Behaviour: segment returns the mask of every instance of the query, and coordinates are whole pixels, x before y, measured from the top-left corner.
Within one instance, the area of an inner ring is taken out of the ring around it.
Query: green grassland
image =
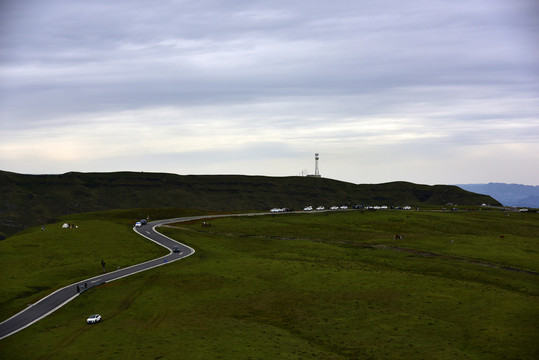
[[[132,227],[138,219],[149,217],[164,218],[186,215],[193,215],[194,211],[182,209],[171,208],[167,209],[142,209],[109,211],[71,215],[64,218],[60,222],[44,226],[44,231],[39,227],[29,229],[0,242],[1,265],[0,310],[0,318],[4,319],[55,290],[71,283],[102,273],[101,260],[105,262],[105,270],[109,271],[146,261],[167,254],[167,250],[143,238],[132,231]],[[72,228],[62,229],[64,223],[72,224]]]
[[[201,222],[179,223],[173,228],[162,228],[162,232],[195,248],[196,254],[183,260],[91,289],[45,319],[18,333],[0,341],[0,358],[5,359],[395,359],[535,359],[539,357],[538,334],[539,304],[538,261],[539,219],[536,214],[509,214],[481,211],[456,213],[388,211],[367,212],[350,211],[335,213],[290,214],[250,217],[232,217],[211,220],[211,227],[201,227]],[[46,257],[63,244],[84,241],[86,248],[102,249],[104,238],[123,238],[120,242],[108,241],[107,260],[118,264],[140,256],[156,257],[163,251],[154,244],[137,240],[123,214],[105,217],[99,214],[81,214],[77,220],[80,229],[58,231],[54,241],[38,242],[42,233],[39,227],[19,236],[29,237],[27,244],[39,243],[39,247],[26,246],[22,254],[14,250],[11,237],[0,243],[1,256],[17,269],[9,275],[2,273],[2,282],[12,288],[22,283],[40,283],[42,266],[23,264],[24,259]],[[93,262],[76,264],[84,250],[74,248],[55,260],[58,270],[65,266],[65,277],[78,278],[81,272],[98,273]],[[94,229],[97,221],[109,231],[96,237],[83,235],[82,229]],[[85,318],[96,311],[103,315],[104,321],[96,325],[86,325]],[[2,293],[0,300],[13,308],[15,300]],[[55,272],[50,282],[68,282]],[[11,278],[29,267],[31,271],[23,278]],[[528,271],[506,270],[501,265]],[[394,239],[393,234],[402,234],[404,239]]]
[[[152,259],[167,253],[166,249],[160,249],[133,232],[130,227],[120,227],[109,222],[97,220],[80,220],[75,222],[78,228],[66,229],[61,228],[62,223],[47,225],[45,231],[29,231],[4,241],[0,245],[2,257],[2,286],[0,290],[0,315],[4,319],[47,294],[60,287],[98,274],[102,271],[101,260],[105,260],[106,270],[113,270],[119,267],[126,267],[139,262]]]

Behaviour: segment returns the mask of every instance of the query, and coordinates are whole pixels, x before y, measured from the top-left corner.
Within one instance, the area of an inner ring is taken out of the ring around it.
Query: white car
[[[141,227],[142,226],[141,222],[136,222],[135,227]]]
[[[308,206],[303,209],[305,211],[312,211],[313,210],[312,206]]]
[[[324,210],[325,209],[324,206],[319,206],[315,209],[317,210],[321,211],[319,210]]]
[[[348,207],[344,205],[339,208],[343,210],[349,209],[348,208]]]
[[[91,315],[87,320],[87,323],[90,324],[94,324],[101,321],[101,315],[97,314],[93,314],[95,315]]]
[[[329,209],[333,210],[337,210],[340,208],[337,206],[333,206]]]

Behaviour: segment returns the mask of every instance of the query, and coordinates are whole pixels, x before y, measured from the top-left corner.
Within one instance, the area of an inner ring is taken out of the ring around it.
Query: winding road
[[[257,213],[253,214],[215,215],[196,216],[176,218],[154,221],[140,227],[134,227],[133,230],[142,236],[168,249],[170,253],[164,256],[145,262],[111,272],[106,273],[68,285],[56,291],[35,303],[6,320],[0,323],[0,340],[9,336],[25,328],[42,319],[77,297],[87,290],[95,286],[109,282],[144,271],[185,258],[195,253],[194,249],[186,245],[180,243],[156,231],[156,227],[166,224],[171,223],[228,216],[236,216],[263,215],[268,213]],[[173,253],[173,246],[179,246],[180,253]]]

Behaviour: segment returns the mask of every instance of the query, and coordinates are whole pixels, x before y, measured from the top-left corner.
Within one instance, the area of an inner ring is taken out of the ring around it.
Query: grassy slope
[[[275,359],[498,359],[505,358],[536,359],[539,351],[536,341],[538,333],[538,276],[481,266],[445,258],[423,256],[364,245],[398,245],[469,257],[537,270],[537,216],[531,213],[501,218],[499,213],[436,213],[388,211],[369,213],[285,215],[214,220],[211,228],[201,228],[199,223],[181,225],[186,229],[163,229],[166,233],[195,247],[198,253],[182,261],[93,289],[44,320],[21,332],[0,342],[0,357],[7,359],[54,359],[119,358],[148,359],[171,358],[200,359]],[[103,313],[104,322],[96,326],[86,326],[85,316],[95,312]],[[503,227],[510,247],[499,241],[499,227]],[[406,236],[399,244],[391,237],[397,230]]]
[[[267,210],[274,207],[302,208],[307,205],[319,206],[366,204],[377,205],[437,205],[452,202],[464,205],[497,204],[495,200],[487,196],[470,193],[454,186],[439,185],[435,186],[420,185],[402,182],[373,185],[358,185],[324,178],[244,176],[238,175],[216,175],[184,176],[169,174],[124,172],[110,173],[69,173],[61,175],[23,175],[0,171],[0,215],[0,233],[11,235],[23,228],[49,222],[59,216],[75,213],[113,209],[172,207],[193,208],[216,211],[234,211]]]
[[[196,211],[170,208],[171,209],[138,209],[79,214],[65,217],[61,222],[47,225],[44,232],[40,227],[28,229],[18,234],[0,242],[1,263],[0,318],[4,319],[24,308],[28,304],[33,303],[52,291],[79,280],[97,275],[102,271],[101,260],[105,261],[107,270],[112,270],[142,262],[168,253],[166,249],[148,241],[133,232],[132,227],[136,220],[144,217],[157,218],[167,218],[181,216],[186,214],[193,215]],[[78,228],[62,229],[64,222],[78,226]]]

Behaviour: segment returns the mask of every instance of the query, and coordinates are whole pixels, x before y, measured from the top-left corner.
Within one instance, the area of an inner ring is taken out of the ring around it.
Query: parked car
[[[348,208],[348,206],[344,205],[339,208],[343,210],[349,209]]]
[[[319,206],[315,209],[318,210],[323,210],[326,208],[323,206]]]
[[[333,206],[329,209],[333,210],[337,210],[340,208],[337,206]]]
[[[91,315],[87,320],[87,323],[90,324],[94,324],[101,321],[101,315],[97,314],[93,314],[95,315]]]
[[[312,206],[308,206],[303,209],[305,211],[312,211],[313,209],[313,207]]]
[[[135,227],[141,227],[142,226],[141,222],[136,222]]]

